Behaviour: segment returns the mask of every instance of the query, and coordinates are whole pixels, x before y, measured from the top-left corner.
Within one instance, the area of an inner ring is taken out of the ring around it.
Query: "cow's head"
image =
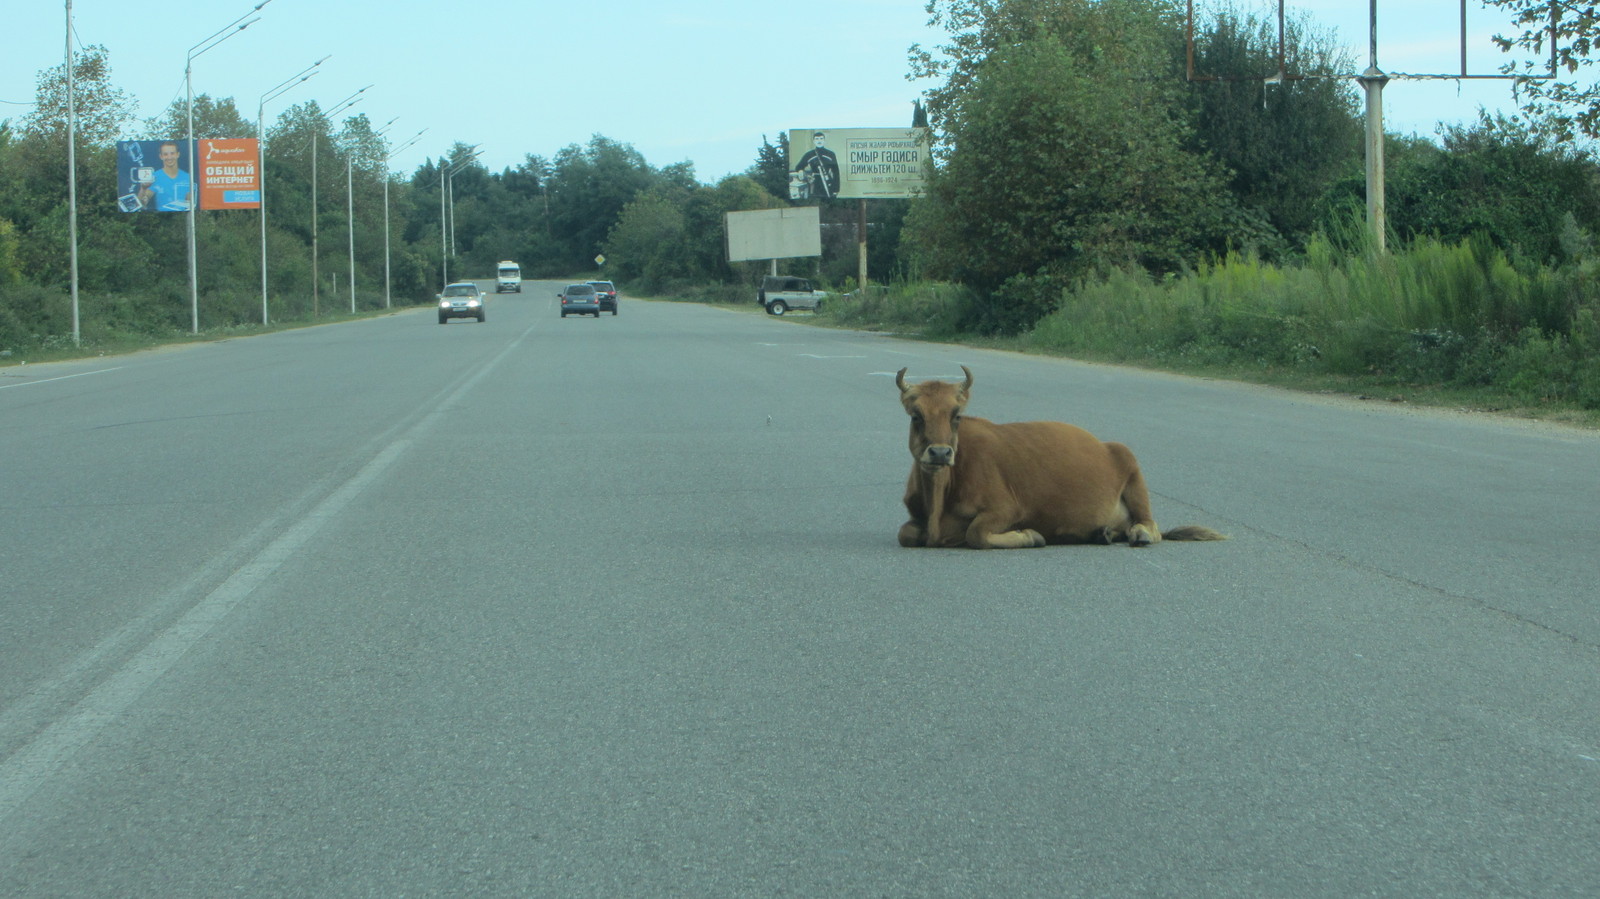
[[[907,385],[904,377],[907,369],[902,368],[897,374],[896,383],[901,392],[901,401],[911,420],[909,443],[910,452],[924,473],[932,474],[945,467],[954,465],[961,415],[968,400],[973,378],[969,369],[962,365],[966,378],[963,384],[938,381],[930,381]]]

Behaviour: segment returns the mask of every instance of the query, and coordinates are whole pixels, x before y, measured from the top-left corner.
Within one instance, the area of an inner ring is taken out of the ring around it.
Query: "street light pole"
[[[391,293],[390,245],[389,200],[389,188],[390,176],[388,162],[393,156],[415,144],[427,129],[425,128],[385,156],[383,173],[384,187],[384,244],[385,266],[385,309],[392,308]]]
[[[74,346],[81,346],[81,336],[79,294],[79,275],[77,215],[77,188],[75,150],[75,78],[72,45],[73,20],[71,0],[65,0],[66,29],[65,50],[65,69],[67,92],[67,120],[69,199],[70,285],[72,312],[72,330]]]
[[[315,70],[332,55],[324,57],[294,76],[263,94],[258,103],[258,171],[261,269],[262,325],[269,325],[267,243],[264,150],[265,147],[264,103],[319,74]]]
[[[353,195],[353,162],[354,154],[353,149],[347,152],[347,222],[349,265],[348,275],[350,299],[350,311],[353,316],[356,312],[356,300],[355,287],[354,258]]]
[[[447,165],[442,162],[440,171],[441,183],[441,246],[444,283],[448,285],[448,260],[454,245],[453,224],[453,195],[450,199],[447,218],[446,192],[453,189],[453,175],[457,170],[476,159],[482,152],[477,150],[480,144],[467,148],[476,151],[452,164]]]
[[[260,10],[273,0],[262,0],[248,13],[189,49],[186,59],[185,73],[188,157],[187,208],[186,212],[189,282],[191,298],[192,333],[199,334],[196,244],[196,213],[199,202],[195,172],[197,161],[195,147],[193,117],[192,64],[193,60],[258,21],[259,17],[244,21],[246,17]]]
[[[347,150],[347,218],[349,265],[349,288],[352,316],[356,313],[354,233],[353,200],[353,162],[356,148],[352,147]],[[373,133],[374,137],[380,137],[399,117],[395,117]]]
[[[312,249],[313,298],[313,318],[320,318],[320,285],[318,236],[319,232],[317,203],[318,195],[318,143],[319,129],[314,125],[311,144],[312,156],[311,217]],[[361,93],[373,86],[369,84],[338,103],[329,112],[322,114],[322,118],[327,119],[359,101]]]
[[[482,153],[476,153],[451,170],[449,177],[449,186],[450,210],[449,220],[450,234],[450,249],[452,257],[456,252],[456,231],[454,222],[453,199],[453,178],[460,173],[466,164],[476,160]]]

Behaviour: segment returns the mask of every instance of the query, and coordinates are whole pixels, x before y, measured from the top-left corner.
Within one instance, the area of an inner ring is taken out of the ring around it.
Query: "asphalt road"
[[[487,322],[436,323],[430,311],[115,358],[0,369],[0,896],[1579,896],[1600,889],[1600,435],[808,327],[792,316],[622,299],[620,316],[560,319],[550,283],[529,282],[524,294],[492,297]],[[1198,522],[1233,535],[1227,543],[977,552],[900,549],[895,539],[909,455],[892,375],[957,377],[964,363],[977,375],[969,415],[1070,420],[1139,454],[1162,527]]]

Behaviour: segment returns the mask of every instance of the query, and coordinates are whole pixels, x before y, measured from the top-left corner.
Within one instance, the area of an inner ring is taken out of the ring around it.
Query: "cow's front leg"
[[[927,542],[927,530],[925,521],[911,518],[900,527],[898,535],[899,544],[903,547],[918,547],[925,546]]]
[[[969,546],[977,549],[1000,548],[1034,548],[1046,546],[1047,541],[1038,531],[1031,529],[1007,529],[1014,519],[1012,516],[987,513],[976,516],[966,530],[966,541]]]

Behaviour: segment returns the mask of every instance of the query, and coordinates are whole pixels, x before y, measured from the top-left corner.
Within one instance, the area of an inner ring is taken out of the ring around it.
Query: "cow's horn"
[[[969,392],[973,382],[973,376],[969,368],[964,365],[960,366],[965,374],[965,382],[962,388],[962,393],[964,394]]]
[[[908,389],[904,379],[905,374],[908,368],[904,367],[896,373],[896,383],[901,392],[903,393]]]

